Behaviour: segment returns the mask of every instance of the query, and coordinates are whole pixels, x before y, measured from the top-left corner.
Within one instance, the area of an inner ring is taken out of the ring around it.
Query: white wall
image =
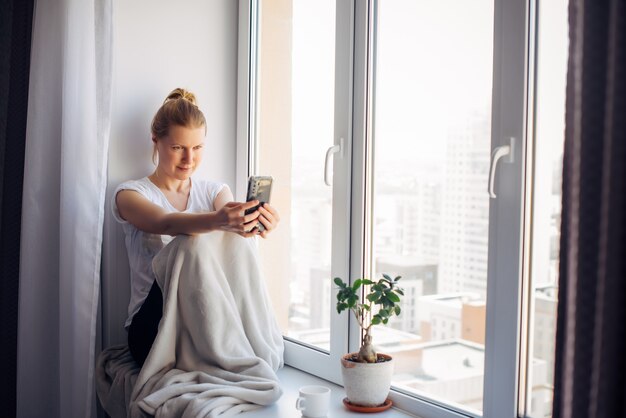
[[[115,187],[125,180],[139,178],[151,173],[154,168],[151,160],[152,150],[150,131],[151,119],[167,94],[175,87],[184,87],[194,92],[207,119],[208,130],[203,164],[195,175],[226,182],[234,189],[235,172],[238,4],[237,0],[194,0],[176,1],[133,0],[129,1],[114,1],[114,77],[112,122],[108,172],[107,205]],[[107,206],[104,229],[102,291],[103,347],[126,342],[126,333],[123,328],[129,297],[129,283],[128,262],[121,226],[111,217],[110,206]]]

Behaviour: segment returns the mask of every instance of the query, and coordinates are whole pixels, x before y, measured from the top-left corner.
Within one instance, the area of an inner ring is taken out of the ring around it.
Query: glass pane
[[[373,270],[377,278],[383,273],[402,276],[401,284],[405,291],[401,316],[390,321],[387,327],[375,330],[374,341],[381,351],[392,354],[397,361],[392,384],[402,391],[435,399],[464,410],[479,414],[482,409],[483,389],[489,210],[487,186],[490,159],[494,10],[493,0],[468,1],[464,0],[390,0],[378,2],[375,78],[373,232]]]
[[[273,176],[272,204],[279,210],[281,218],[280,227],[270,239],[260,242],[260,251],[265,275],[271,283],[273,302],[284,335],[325,350],[329,349],[331,300],[331,282],[330,278],[331,248],[332,189],[324,184],[323,177],[325,152],[333,144],[334,102],[335,1],[286,0],[282,1],[261,1],[259,5],[259,35],[257,76],[256,143],[257,156],[256,173]]]
[[[553,0],[538,3],[538,17],[535,134],[535,152],[533,184],[533,238],[531,267],[533,294],[531,322],[529,379],[531,386],[531,407],[530,416],[537,418],[550,417],[552,412],[557,295],[561,207],[561,188],[563,147],[565,123],[565,102],[568,47],[568,0]]]

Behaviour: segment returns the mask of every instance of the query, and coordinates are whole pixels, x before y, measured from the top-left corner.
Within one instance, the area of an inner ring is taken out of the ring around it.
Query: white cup
[[[296,402],[296,409],[301,411],[303,417],[312,418],[319,418],[327,416],[330,397],[330,388],[323,386],[311,385],[313,386],[304,386],[299,389],[299,396]]]

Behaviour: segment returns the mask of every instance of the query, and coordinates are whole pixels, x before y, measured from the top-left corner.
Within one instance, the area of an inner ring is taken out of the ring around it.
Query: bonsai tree
[[[400,302],[400,296],[404,295],[403,290],[396,285],[402,276],[398,276],[393,279],[385,273],[377,282],[367,279],[358,279],[350,286],[337,277],[333,280],[339,288],[337,295],[337,312],[340,313],[349,308],[354,314],[361,328],[364,332],[359,352],[354,361],[372,363],[377,362],[378,357],[371,344],[372,340],[370,332],[372,326],[380,324],[387,324],[390,318],[401,313]],[[365,297],[364,303],[360,303],[359,290],[362,285],[369,288],[369,292]]]

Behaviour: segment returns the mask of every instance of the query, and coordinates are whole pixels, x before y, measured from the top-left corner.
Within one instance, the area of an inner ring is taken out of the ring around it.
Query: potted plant
[[[377,407],[385,404],[389,392],[393,370],[393,360],[391,356],[375,352],[372,343],[371,329],[373,325],[387,324],[390,318],[401,313],[400,302],[400,296],[404,295],[403,291],[398,285],[401,275],[392,279],[388,274],[384,274],[377,282],[367,279],[357,279],[351,286],[345,283],[339,278],[334,279],[335,284],[339,287],[337,295],[337,313],[348,309],[352,311],[362,331],[362,337],[361,346],[358,353],[349,353],[343,356],[341,361],[342,367],[342,375],[347,397],[350,404],[365,407]],[[361,285],[370,289],[368,294],[366,290],[365,300],[361,302],[359,296]]]

